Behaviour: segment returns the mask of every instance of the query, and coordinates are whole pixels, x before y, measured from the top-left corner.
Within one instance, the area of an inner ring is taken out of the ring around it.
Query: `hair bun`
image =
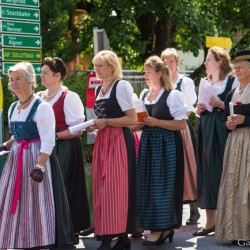
[[[64,79],[66,75],[66,67],[64,63],[61,58],[57,57],[54,57],[53,59],[55,63],[56,68],[57,68],[59,73],[61,74],[61,78]]]

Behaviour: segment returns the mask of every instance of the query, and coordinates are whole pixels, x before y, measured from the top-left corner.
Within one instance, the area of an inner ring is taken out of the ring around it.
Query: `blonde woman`
[[[97,118],[94,126],[89,129],[89,131],[96,129],[98,130],[94,147],[92,166],[92,175],[93,197],[94,221],[95,233],[102,241],[97,250],[106,250],[111,249],[111,240],[118,236],[118,241],[112,249],[130,249],[131,245],[127,233],[135,233],[136,225],[136,160],[134,136],[129,127],[136,123],[137,119],[133,97],[133,89],[130,83],[122,79],[122,70],[117,55],[111,51],[105,50],[97,53],[93,60],[95,71],[99,79],[103,79],[103,85],[96,89],[95,113]]]
[[[185,129],[187,116],[186,115],[186,106],[183,94],[174,89],[174,85],[170,79],[169,71],[164,62],[157,56],[151,56],[144,62],[145,80],[149,83],[150,89],[142,95],[142,99],[148,111],[149,117],[144,119],[143,129],[140,141],[137,172],[138,184],[137,188],[138,192],[138,224],[140,227],[151,231],[151,235],[142,243],[147,246],[160,246],[168,237],[170,242],[173,240],[174,231],[174,227],[181,225],[182,206],[183,188],[176,189],[177,185],[183,187],[183,162],[178,162],[182,157],[182,141],[178,130]],[[177,155],[177,151],[180,152],[180,158]]]

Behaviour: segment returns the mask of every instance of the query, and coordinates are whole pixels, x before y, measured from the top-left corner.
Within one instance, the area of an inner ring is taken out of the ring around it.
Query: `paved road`
[[[216,240],[213,235],[205,237],[195,237],[191,234],[198,228],[196,227],[204,226],[205,220],[205,215],[203,210],[199,212],[201,212],[200,224],[196,225],[192,225],[188,226],[184,225],[179,229],[175,230],[174,238],[172,244],[167,241],[159,247],[149,247],[142,245],[142,239],[131,239],[132,246],[130,250],[153,250],[151,249],[160,250],[178,250],[182,249],[187,250],[195,249],[200,250],[223,250],[227,249],[236,250],[240,250],[249,249],[250,247],[235,246],[230,243],[232,242],[224,242]],[[82,237],[79,244],[73,248],[64,248],[59,250],[71,250],[75,249],[88,250],[96,250],[101,243],[95,239],[94,234],[87,237]],[[183,222],[184,224],[189,217],[189,206],[184,204],[183,215]],[[115,245],[116,240],[113,241],[112,245]]]
[[[244,249],[249,249],[249,247],[234,246],[229,242],[224,242],[216,240],[214,236],[200,237],[195,237],[191,234],[196,230],[197,225],[191,225],[189,226],[183,226],[179,229],[175,231],[173,242],[171,244],[167,241],[159,247],[148,247],[142,245],[142,239],[131,239],[132,246],[131,250],[149,250],[153,249],[160,250],[164,249],[169,250],[183,249],[188,250],[192,249],[205,250],[214,250],[229,249],[233,250]],[[78,249],[93,250],[97,249],[100,243],[94,237],[94,235],[91,235],[87,237],[82,237],[81,243],[75,247]],[[183,222],[184,224],[189,217],[189,206],[184,204],[183,215]],[[198,227],[203,226],[205,221],[205,216],[204,211],[201,211],[201,215],[200,222],[198,225]],[[115,244],[116,240],[111,244]]]

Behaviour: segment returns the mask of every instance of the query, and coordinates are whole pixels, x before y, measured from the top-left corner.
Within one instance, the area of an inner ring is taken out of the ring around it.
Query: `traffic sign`
[[[1,20],[0,23],[0,32],[6,33],[17,34],[29,34],[40,35],[40,23],[34,22],[24,22],[8,20]]]
[[[42,48],[42,43],[41,36],[29,36],[15,35],[3,34],[1,35],[2,43],[2,47],[11,47],[28,48]]]
[[[2,58],[0,58],[4,61],[22,61],[37,62],[41,62],[42,58],[42,50],[23,49],[15,49],[3,48],[2,51]]]
[[[38,9],[25,8],[6,6],[0,6],[0,18],[13,19],[18,20],[37,21],[39,22],[40,20],[40,10]]]
[[[3,4],[11,5],[20,6],[35,7],[39,7],[39,0],[0,0],[0,3]]]
[[[206,36],[206,47],[209,48],[215,46],[221,47],[227,49],[227,48],[231,48],[232,46],[232,42],[230,38],[224,37],[218,37]]]
[[[7,75],[8,73],[8,69],[12,66],[16,64],[15,62],[3,62],[2,65],[2,73],[3,75]],[[34,68],[36,76],[37,75],[41,75],[42,68],[40,63],[32,63],[32,64]]]

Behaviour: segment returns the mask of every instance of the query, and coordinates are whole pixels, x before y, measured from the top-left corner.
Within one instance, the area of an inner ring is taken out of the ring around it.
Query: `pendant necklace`
[[[157,91],[150,90],[150,93],[154,95],[159,93],[161,90],[161,89]]]
[[[101,91],[102,95],[104,96],[106,94],[110,87],[113,83],[115,81],[112,81],[104,91],[104,86],[102,86]]]
[[[32,93],[29,97],[28,99],[23,102],[19,101],[20,105],[22,106],[30,100],[33,95],[33,91]]]
[[[29,97],[28,99],[23,102],[22,103],[19,99],[19,104],[21,105],[17,108],[18,112],[19,115],[21,111],[21,110],[25,103],[26,104],[33,96],[33,91],[32,93]]]

